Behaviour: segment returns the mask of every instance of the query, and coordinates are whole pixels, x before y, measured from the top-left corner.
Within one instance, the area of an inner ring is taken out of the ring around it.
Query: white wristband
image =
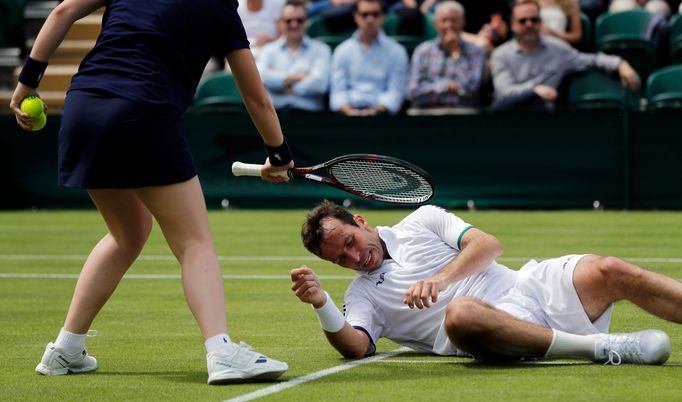
[[[319,321],[322,328],[324,331],[332,333],[339,332],[344,326],[346,321],[342,313],[338,309],[331,298],[329,294],[325,291],[327,299],[324,305],[318,309],[311,305],[318,316]]]

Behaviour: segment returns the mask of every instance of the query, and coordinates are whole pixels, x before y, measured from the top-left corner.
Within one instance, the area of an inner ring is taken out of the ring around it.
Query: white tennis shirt
[[[447,304],[454,298],[460,296],[471,296],[493,304],[513,286],[517,272],[494,262],[481,272],[454,283],[440,293],[438,301],[429,308],[421,309],[410,309],[403,301],[405,294],[411,285],[417,281],[431,278],[459,254],[461,237],[472,226],[446,210],[435,206],[423,206],[392,227],[377,227],[378,232],[385,244],[392,259],[386,259],[378,269],[367,273],[360,273],[347,288],[344,299],[344,313],[350,325],[365,330],[375,344],[380,337],[385,337],[399,344],[430,353],[450,355],[459,353],[449,341],[442,326]]]

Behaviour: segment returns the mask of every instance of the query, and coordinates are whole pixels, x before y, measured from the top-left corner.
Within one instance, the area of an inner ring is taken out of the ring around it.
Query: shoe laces
[[[626,334],[611,334],[606,336],[604,340],[604,349],[607,355],[607,361],[603,364],[619,365],[623,362],[636,363],[644,363],[640,342],[640,337],[633,334],[624,333]]]

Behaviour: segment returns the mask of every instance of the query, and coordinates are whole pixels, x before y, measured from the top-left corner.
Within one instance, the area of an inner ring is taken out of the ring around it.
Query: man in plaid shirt
[[[486,57],[485,50],[463,39],[462,32],[464,25],[464,8],[457,2],[448,0],[438,4],[435,13],[435,26],[440,35],[436,38],[425,42],[417,47],[413,55],[409,77],[409,96],[414,107],[419,108],[448,107],[458,107],[477,108],[480,103],[480,90],[485,74]]]

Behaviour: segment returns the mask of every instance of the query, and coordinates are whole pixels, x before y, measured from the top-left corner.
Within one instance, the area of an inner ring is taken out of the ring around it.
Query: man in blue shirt
[[[353,36],[340,44],[333,53],[332,60],[330,109],[348,116],[365,116],[388,112],[394,114],[400,110],[404,100],[406,91],[408,58],[405,49],[398,43],[384,34],[381,29],[383,21],[383,10],[380,0],[359,0],[353,15],[358,28]]]
[[[329,84],[331,53],[329,46],[322,42],[311,38],[306,35],[307,10],[303,2],[296,0],[290,0],[285,6],[278,22],[282,36],[274,42],[267,45],[263,48],[257,64],[264,84],[270,95],[276,109],[292,109],[310,111],[324,111]]]

